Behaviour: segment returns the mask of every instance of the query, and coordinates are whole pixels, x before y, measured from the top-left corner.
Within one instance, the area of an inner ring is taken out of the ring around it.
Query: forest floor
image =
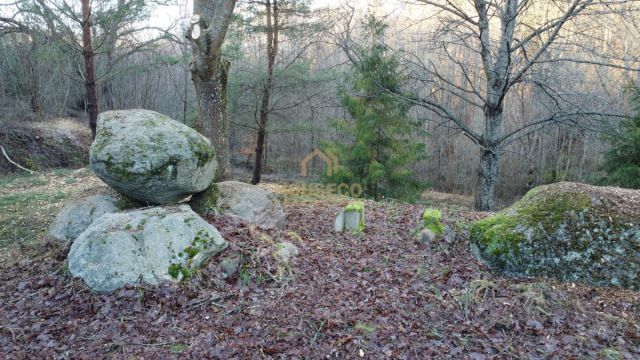
[[[296,185],[265,184],[286,199],[287,228],[280,231],[261,231],[227,217],[208,218],[229,242],[231,247],[220,256],[241,255],[245,261],[237,277],[224,280],[216,257],[182,285],[169,284],[158,287],[127,287],[108,295],[93,294],[79,279],[72,279],[65,264],[67,248],[45,242],[44,231],[65,199],[107,190],[88,170],[49,173],[38,177],[0,178],[0,352],[3,358],[101,358],[106,357],[129,358],[327,358],[577,358],[636,359],[640,357],[640,292],[592,287],[543,279],[507,279],[494,274],[472,257],[465,231],[469,222],[487,215],[466,209],[464,198],[447,205],[451,198],[440,194],[425,194],[425,202],[435,203],[443,210],[444,220],[457,234],[425,245],[414,240],[424,205],[366,201],[366,229],[363,234],[333,233],[333,216],[348,200],[303,194]],[[279,267],[267,250],[276,241],[292,241],[301,251],[288,268]]]

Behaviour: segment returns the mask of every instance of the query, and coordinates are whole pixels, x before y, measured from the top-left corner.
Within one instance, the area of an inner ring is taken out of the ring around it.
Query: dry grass
[[[469,209],[473,209],[474,205],[474,200],[472,196],[467,196],[463,195],[446,193],[434,191],[425,191],[421,196],[421,201],[429,205],[449,207],[453,206],[458,207]]]
[[[95,193],[109,191],[106,185],[93,175],[89,169],[81,169],[76,171],[58,170],[32,176],[8,176],[0,177],[0,267],[10,266],[36,252],[46,240],[45,236],[47,228],[65,201]]]

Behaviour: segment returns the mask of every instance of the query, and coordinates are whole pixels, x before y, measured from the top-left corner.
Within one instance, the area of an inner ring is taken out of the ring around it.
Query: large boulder
[[[609,187],[598,187],[574,183],[559,183],[534,188],[522,199],[509,208],[492,216],[474,223],[470,229],[472,252],[494,269],[510,276],[541,276],[596,285],[611,286],[640,289],[640,191]]]
[[[120,211],[135,205],[135,202],[120,197],[107,194],[99,194],[71,201],[65,204],[52,223],[48,231],[48,236],[54,240],[63,241],[73,241],[97,219],[103,215]]]
[[[191,205],[194,210],[200,214],[204,215],[215,214],[226,214],[235,216],[251,224],[265,229],[282,228],[286,225],[286,219],[283,206],[274,193],[263,189],[257,186],[245,183],[234,181],[227,181],[214,184],[204,192],[193,196],[191,200]]]
[[[217,165],[215,159],[214,149],[209,140],[194,130],[164,115],[149,110],[125,110],[100,113],[96,137],[90,149],[91,166],[99,178],[119,192],[133,199],[152,204],[164,204],[176,202],[194,193],[204,191],[213,181]]]
[[[140,282],[155,285],[163,281],[179,281],[187,277],[210,257],[226,248],[227,243],[215,228],[203,220],[187,206],[183,205],[177,207],[155,208],[103,215],[87,228],[73,243],[68,256],[69,269],[73,276],[82,278],[91,289],[98,292],[110,292],[126,284],[136,284]]]

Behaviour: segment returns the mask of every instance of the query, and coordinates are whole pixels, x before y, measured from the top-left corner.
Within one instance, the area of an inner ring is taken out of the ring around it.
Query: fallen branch
[[[28,169],[22,166],[15,162],[11,159],[10,158],[2,145],[0,145],[0,149],[5,158],[12,164],[21,169],[30,173],[31,174],[39,174],[38,172]]]

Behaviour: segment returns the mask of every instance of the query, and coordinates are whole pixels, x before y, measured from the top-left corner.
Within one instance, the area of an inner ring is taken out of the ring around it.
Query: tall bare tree
[[[631,69],[638,64],[637,60],[625,63],[617,62],[611,54],[603,55],[585,48],[585,38],[580,36],[582,22],[587,19],[621,12],[634,1],[580,0],[565,0],[546,3],[529,0],[475,0],[467,1],[445,0],[418,0],[414,2],[429,6],[440,18],[441,23],[433,45],[463,77],[463,81],[456,81],[444,74],[432,61],[410,56],[412,64],[421,70],[420,81],[426,86],[420,97],[407,98],[415,104],[427,108],[446,121],[451,122],[481,149],[479,179],[476,194],[476,209],[489,211],[494,205],[495,189],[498,178],[498,163],[507,146],[523,136],[552,124],[565,123],[579,125],[581,121],[609,115],[605,109],[587,109],[577,106],[542,76],[538,76],[548,62],[572,62],[597,66]],[[542,117],[528,119],[525,123],[511,129],[505,129],[504,114],[505,104],[519,87],[541,90],[553,104]],[[437,95],[443,93],[455,97],[466,105],[480,110],[483,115],[481,121],[471,122],[438,99]],[[471,62],[464,61],[459,57],[460,48],[479,57]],[[590,60],[583,56],[568,57],[556,55],[567,53],[589,52]],[[547,14],[543,18],[537,14]]]
[[[86,95],[88,104],[89,122],[93,138],[95,138],[96,132],[98,112],[97,95],[95,77],[94,54],[94,49],[92,45],[92,36],[91,7],[90,0],[82,0],[82,25],[83,55],[85,66],[85,76],[84,83],[86,91]]]
[[[219,180],[225,179],[229,172],[229,147],[228,122],[226,106],[227,100],[226,94],[227,78],[230,62],[221,58],[221,50],[232,16],[237,0],[194,0],[193,15],[187,37],[192,42],[192,60],[190,66],[192,77],[196,92],[196,100],[197,116],[194,128],[210,139],[215,147],[218,166],[216,177]]]
[[[255,157],[255,161],[252,178],[252,184],[256,184],[260,182],[261,178],[266,132],[268,122],[270,98],[273,84],[273,74],[278,50],[280,27],[279,18],[280,12],[278,4],[278,0],[264,0],[266,22],[265,31],[267,46],[267,70],[266,77],[262,92],[262,99],[260,109]]]

